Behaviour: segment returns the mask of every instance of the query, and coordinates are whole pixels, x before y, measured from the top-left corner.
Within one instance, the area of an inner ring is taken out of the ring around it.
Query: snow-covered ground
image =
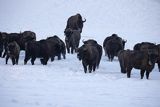
[[[57,60],[51,62],[49,61],[48,65],[44,66],[40,64],[39,59],[37,59],[34,66],[31,65],[29,61],[27,65],[23,65],[24,55],[24,51],[22,51],[20,56],[19,65],[12,66],[10,59],[8,65],[5,65],[5,59],[0,58],[0,107],[74,107],[115,107],[119,106],[128,107],[160,107],[159,98],[160,100],[160,73],[157,66],[157,64],[151,73],[149,80],[145,79],[141,80],[139,70],[133,69],[132,74],[130,79],[126,78],[126,74],[121,74],[119,64],[117,58],[112,62],[109,62],[107,58],[103,55],[99,69],[95,73],[89,74],[84,74],[83,68],[81,62],[77,59],[76,54],[66,54],[67,59]],[[81,13],[82,17],[88,19],[84,24],[81,40],[86,40],[90,38],[96,39],[98,43],[102,45],[104,38],[114,33],[116,33],[123,38],[127,40],[126,49],[132,49],[137,42],[147,41],[156,43],[160,43],[160,4],[159,0],[85,0],[10,0],[0,0],[0,31],[7,32],[18,32],[28,30],[36,32],[38,41],[49,36],[57,35],[64,40],[64,31],[68,17],[77,13]]]

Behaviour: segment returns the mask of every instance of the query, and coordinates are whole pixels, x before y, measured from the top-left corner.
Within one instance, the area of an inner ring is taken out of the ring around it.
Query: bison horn
[[[86,20],[85,17],[83,23],[87,21]]]
[[[83,38],[82,42],[85,43],[85,40]]]

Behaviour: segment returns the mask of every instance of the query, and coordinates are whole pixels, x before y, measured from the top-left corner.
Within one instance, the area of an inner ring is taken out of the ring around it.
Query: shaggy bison
[[[81,38],[81,35],[79,30],[73,30],[69,28],[65,31],[65,42],[66,44],[67,52],[70,53],[70,47],[71,49],[71,50],[72,55],[75,50],[75,53],[78,47],[79,47],[79,43]]]
[[[77,15],[74,15],[68,18],[67,23],[65,30],[66,32],[66,29],[71,28],[69,29],[76,30],[80,30],[80,34],[82,32],[83,24],[85,21],[86,23],[86,18],[83,22],[82,17],[80,14],[75,14]]]
[[[109,55],[108,56],[109,61],[113,61],[115,55],[116,57],[119,51],[124,49],[126,41],[124,40],[116,34],[112,34],[112,35],[106,38],[103,43],[103,47],[105,52],[105,55]]]
[[[22,33],[4,33],[6,32],[1,33],[0,39],[1,41],[0,42],[2,42],[4,46],[5,50],[6,50],[6,49],[7,45],[11,42],[16,41],[19,46],[20,46],[20,50],[25,50],[25,43],[27,43],[27,42],[32,40],[36,40],[36,34],[34,32],[30,31],[25,31]],[[4,52],[3,57],[5,57],[6,53],[6,51]]]
[[[90,39],[86,41],[83,41],[84,45],[85,44],[91,45],[96,47],[99,53],[99,57],[97,67],[99,67],[100,62],[102,55],[103,50],[102,52],[102,46],[97,43],[98,42],[92,39]]]
[[[142,79],[143,79],[145,71],[146,73],[146,78],[149,79],[149,75],[150,73],[153,69],[158,56],[158,52],[157,54],[154,50],[142,51],[137,51],[133,50],[135,51],[129,50],[121,50],[118,55],[119,63],[120,63],[121,71],[122,73],[126,73],[127,71],[127,77],[130,78],[132,68],[139,69],[140,69],[141,80]]]
[[[58,36],[54,35],[55,36],[49,37],[45,40],[53,42],[53,44],[58,45],[56,46],[60,48],[58,50],[57,48],[56,55],[58,58],[59,61],[61,58],[61,54],[65,60],[66,56],[66,51],[65,44]],[[52,62],[54,59],[54,55],[51,59]]]
[[[18,64],[19,57],[20,49],[19,45],[14,41],[12,42],[10,42],[7,46],[7,51],[6,62],[7,65],[8,61],[9,57],[12,61],[12,63],[13,65]]]
[[[147,42],[143,42],[135,44],[134,49],[134,50],[147,51],[150,49],[154,50],[155,52],[159,53],[159,57],[157,58],[157,62],[155,63],[158,63],[158,67],[160,72],[160,44],[157,45],[153,43]]]
[[[51,49],[56,47],[52,44],[53,43],[45,40],[41,40],[39,41],[31,41],[26,44],[25,55],[24,64],[27,64],[27,62],[31,57],[31,64],[34,65],[34,60],[35,62],[36,58],[42,58],[41,61],[41,62],[43,65],[47,65],[47,63],[50,57],[52,57],[54,55],[55,49]]]
[[[91,73],[93,69],[94,72],[97,66],[98,68],[99,61],[100,57],[99,59],[99,54],[98,49],[94,46],[89,44],[86,44],[82,45],[79,49],[78,47],[78,51],[77,56],[79,60],[82,60],[82,64],[84,69],[84,72],[87,73],[87,66],[90,74]]]

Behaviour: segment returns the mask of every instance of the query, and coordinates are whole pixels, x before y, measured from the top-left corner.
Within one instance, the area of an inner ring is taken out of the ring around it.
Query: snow
[[[145,78],[141,81],[139,70],[133,69],[132,72],[131,78],[127,78],[126,74],[121,74],[119,64],[117,58],[112,62],[109,62],[106,56],[103,54],[99,69],[97,69],[95,73],[85,75],[81,62],[77,59],[76,54],[67,54],[65,59],[53,61],[55,62],[50,62],[50,60],[46,66],[40,64],[39,59],[36,60],[33,67],[29,61],[27,65],[23,65],[24,55],[24,51],[22,51],[20,56],[19,65],[13,66],[9,59],[8,65],[5,65],[5,59],[0,58],[0,107],[74,107],[115,107],[119,106],[128,107],[160,107],[160,101],[159,103],[160,95],[159,91],[160,89],[160,73],[156,64],[150,75],[149,81]],[[104,38],[114,33],[116,33],[123,38],[127,40],[126,49],[132,49],[137,42],[147,41],[155,43],[160,43],[160,4],[159,0],[118,0],[64,0],[0,0],[0,31],[7,32],[18,32],[28,30],[36,32],[38,41],[49,36],[57,35],[64,40],[64,31],[68,17],[77,13],[79,13],[87,20],[84,24],[81,40],[86,40],[90,38],[96,39],[98,43],[102,45]]]

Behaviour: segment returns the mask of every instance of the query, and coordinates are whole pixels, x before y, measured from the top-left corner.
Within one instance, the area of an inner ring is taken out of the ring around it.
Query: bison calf
[[[12,62],[13,65],[18,64],[19,57],[20,49],[19,45],[14,41],[14,42],[9,43],[7,47],[7,52],[6,61],[6,65],[8,63],[8,59],[11,58]]]

